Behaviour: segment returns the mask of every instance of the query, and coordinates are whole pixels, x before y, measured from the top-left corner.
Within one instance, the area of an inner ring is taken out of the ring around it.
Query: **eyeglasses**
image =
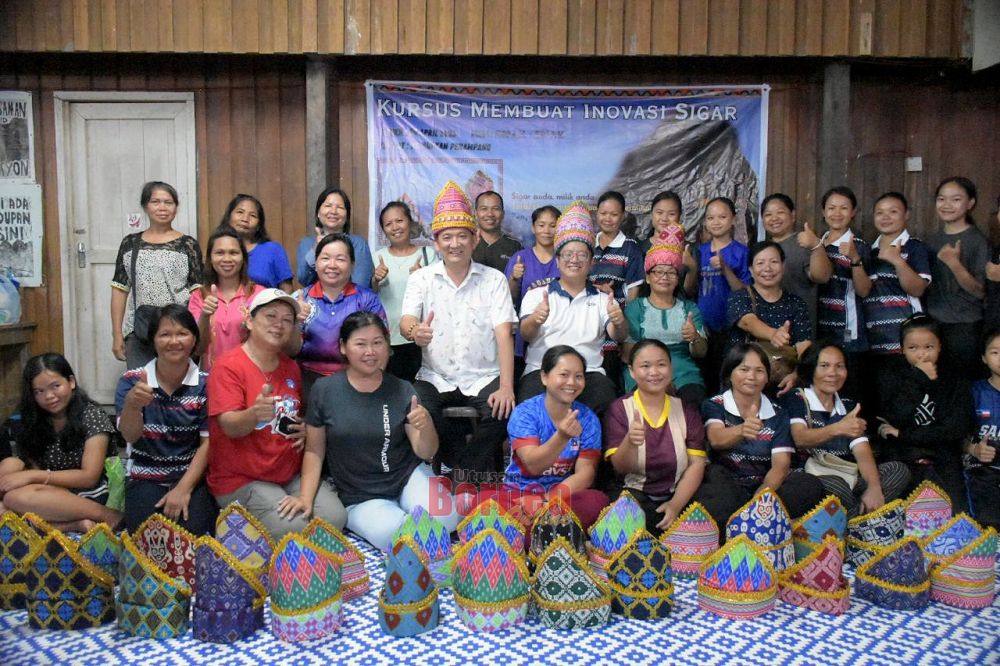
[[[565,260],[586,261],[590,259],[590,254],[581,250],[580,252],[566,252],[560,253],[559,257]]]
[[[678,276],[677,272],[672,270],[654,270],[649,272],[649,276],[655,279],[667,279],[669,278],[676,279]]]

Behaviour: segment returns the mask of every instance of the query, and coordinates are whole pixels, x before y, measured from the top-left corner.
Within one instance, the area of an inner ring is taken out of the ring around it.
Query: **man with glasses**
[[[602,348],[606,334],[620,343],[628,335],[628,326],[621,308],[613,296],[599,291],[588,282],[593,256],[595,238],[589,210],[583,202],[577,201],[559,217],[554,246],[560,279],[528,291],[522,301],[520,316],[520,332],[528,344],[525,373],[519,384],[518,403],[545,391],[541,379],[541,361],[546,350],[555,345],[570,345],[582,354],[586,362],[586,386],[578,399],[600,415],[616,396],[615,385],[606,375],[602,367]]]

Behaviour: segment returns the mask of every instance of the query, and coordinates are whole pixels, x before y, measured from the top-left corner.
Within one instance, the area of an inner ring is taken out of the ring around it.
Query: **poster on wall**
[[[658,191],[673,190],[683,202],[683,224],[691,241],[697,237],[708,200],[720,195],[734,200],[737,210],[735,237],[742,242],[762,236],[758,207],[765,191],[768,86],[659,87],[645,88],[516,86],[366,81],[368,127],[370,210],[369,241],[374,249],[387,243],[377,222],[380,209],[392,199],[408,203],[414,219],[414,242],[429,242],[433,204],[438,191],[449,179],[457,182],[471,199],[487,189],[499,192],[505,199],[504,231],[531,244],[531,211],[548,203],[563,209],[579,198],[594,206],[602,191],[617,190],[625,196],[629,217],[624,228],[641,239],[648,235],[650,203]]]
[[[35,166],[34,162],[32,100],[30,93],[17,91],[0,91],[0,180],[34,181]]]
[[[43,224],[41,186],[33,183],[22,183],[0,180],[0,274],[14,276],[23,287],[39,287],[42,282],[42,236]]]

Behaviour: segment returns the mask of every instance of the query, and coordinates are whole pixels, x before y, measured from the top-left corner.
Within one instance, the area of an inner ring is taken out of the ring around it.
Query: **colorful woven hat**
[[[998,536],[993,528],[982,529],[975,521],[969,521],[981,531],[971,540],[942,559],[932,556],[930,599],[960,608],[975,609],[991,605],[995,597],[996,567]],[[941,545],[940,540],[953,529],[951,522],[930,536],[924,546],[930,550],[930,542],[936,541]]]
[[[262,583],[267,586],[267,571],[275,544],[269,532],[259,520],[239,503],[233,502],[222,509],[216,521],[216,539],[231,552],[235,555],[238,560],[251,570],[260,572]]]
[[[964,547],[983,534],[983,527],[977,522],[964,513],[959,513],[922,540],[922,544],[925,550],[925,555],[932,566],[939,563]]]
[[[529,562],[533,565],[537,565],[540,557],[557,538],[561,538],[565,540],[572,550],[586,559],[587,555],[587,534],[579,519],[563,498],[559,494],[554,494],[536,515],[531,531],[530,547],[528,552]]]
[[[930,598],[930,582],[927,571],[926,561],[919,541],[912,537],[904,537],[900,542],[886,548],[857,568],[855,575],[855,591],[858,597],[866,599],[877,605],[896,610],[916,610],[928,605]]]
[[[778,576],[778,598],[787,603],[829,614],[838,615],[845,613],[850,605],[850,584],[842,573],[844,558],[844,548],[840,539],[833,535],[828,535],[799,561]]]
[[[541,623],[548,628],[568,630],[589,628],[602,626],[609,621],[611,610],[611,593],[608,587],[592,573],[586,557],[580,553],[576,546],[559,535],[546,548],[540,555],[531,593],[533,606]]]
[[[26,587],[25,578],[25,565],[28,555],[41,539],[35,530],[17,514],[10,510],[0,515],[0,610],[15,610],[24,608]]]
[[[905,526],[905,506],[901,500],[894,500],[869,513],[850,519],[848,523],[846,545],[846,560],[856,567],[860,566],[884,549],[893,545],[903,538]]]
[[[422,548],[429,562],[429,568],[432,575],[438,585],[447,587],[451,585],[452,558],[452,545],[448,529],[445,525],[433,517],[422,506],[416,505],[392,537],[393,544],[402,536],[410,536],[418,546]]]
[[[744,535],[740,535],[727,542],[703,562],[699,571],[698,590],[699,606],[704,610],[726,618],[740,620],[751,619],[764,614],[774,608],[777,589],[776,573],[769,557]]]
[[[60,531],[55,528],[47,521],[33,512],[26,512],[21,516],[24,522],[32,528],[38,536],[43,538],[55,531]]]
[[[845,538],[847,526],[847,513],[838,497],[830,495],[825,498],[814,508],[793,522],[793,538],[796,560],[801,560],[818,547],[828,536],[832,536],[841,541]]]
[[[195,584],[195,567],[194,560],[197,537],[162,514],[154,512],[134,532],[132,539],[138,550],[172,578],[182,578],[192,589]]]
[[[117,580],[118,570],[118,562],[122,546],[120,538],[114,534],[108,525],[104,523],[98,523],[81,538],[78,544],[78,550],[92,562]]]
[[[952,508],[949,496],[939,486],[928,480],[924,480],[904,501],[906,518],[905,535],[922,539],[939,528],[950,520],[952,516]]]
[[[661,265],[670,266],[680,271],[683,261],[682,256],[685,236],[683,227],[677,224],[671,224],[651,240],[651,246],[645,257],[644,264],[644,269],[647,274],[656,266]]]
[[[493,529],[504,535],[514,552],[520,553],[524,552],[525,539],[524,530],[520,522],[513,518],[501,507],[497,501],[491,498],[483,502],[465,516],[456,528],[461,543],[465,543],[480,532],[486,529]]]
[[[283,538],[275,550],[269,568],[271,596],[271,631],[280,640],[294,642],[318,639],[336,632],[342,624],[342,602],[341,579],[342,560],[335,554],[316,545],[300,534],[290,533]]]
[[[30,626],[37,629],[61,629],[70,630],[96,627],[115,619],[114,579],[80,553],[75,543],[58,530],[53,530],[45,537],[35,542],[24,563],[25,601]]]
[[[469,200],[458,184],[453,181],[448,181],[436,197],[434,205],[434,213],[431,227],[432,235],[436,235],[445,229],[455,228],[466,229],[470,231],[476,231],[476,226]]]
[[[479,533],[457,549],[453,559],[453,587],[458,617],[470,630],[491,632],[505,629],[523,621],[527,613],[530,594],[530,577],[523,557],[512,550],[506,538],[495,530],[488,529]]]
[[[314,517],[307,526],[303,533],[314,543],[322,548],[338,555],[342,560],[341,579],[341,586],[344,603],[368,593],[370,585],[369,575],[365,566],[365,557],[361,551],[345,537],[343,533],[331,524],[319,517]]]
[[[403,536],[393,544],[386,556],[386,581],[379,598],[379,624],[386,634],[397,637],[413,636],[434,630],[438,626],[440,615],[439,590],[427,567],[428,561],[422,548],[409,537]]]
[[[719,530],[717,524],[702,504],[693,501],[661,536],[660,541],[670,550],[673,575],[679,578],[697,578],[701,563],[719,547]]]
[[[593,251],[595,244],[595,234],[590,211],[586,203],[578,199],[565,209],[557,221],[557,227],[554,239],[554,250],[557,255],[567,243],[575,241],[584,243]]]
[[[263,610],[267,592],[260,580],[259,572],[246,566],[230,551],[216,540],[208,536],[199,537],[196,547],[195,566],[198,592],[194,599],[192,615],[192,631],[196,639],[207,642],[230,643],[249,637],[264,626]]]
[[[670,552],[664,544],[642,529],[611,559],[608,569],[608,584],[612,592],[612,610],[630,619],[647,620],[663,619],[668,616],[673,603],[673,590]]]
[[[175,638],[184,634],[188,629],[192,588],[182,577],[174,578],[163,570],[158,563],[145,555],[127,532],[122,534],[122,548],[119,560],[119,589],[116,606],[119,628],[132,636],[159,639]]]
[[[793,540],[793,530],[788,512],[778,495],[768,488],[763,488],[755,494],[753,498],[731,516],[727,524],[726,531],[726,541],[740,535],[746,536],[768,556],[776,571],[782,571],[795,563],[795,550]]]
[[[625,547],[635,534],[645,529],[645,513],[630,493],[623,491],[615,501],[603,509],[591,527],[589,534],[588,555],[594,572],[603,579],[607,580],[607,568],[612,557]]]

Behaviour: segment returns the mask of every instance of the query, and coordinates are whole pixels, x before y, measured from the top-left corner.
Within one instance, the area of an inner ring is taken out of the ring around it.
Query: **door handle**
[[[77,254],[78,264],[79,268],[86,268],[86,251],[85,246],[83,242],[79,242],[77,248]]]

